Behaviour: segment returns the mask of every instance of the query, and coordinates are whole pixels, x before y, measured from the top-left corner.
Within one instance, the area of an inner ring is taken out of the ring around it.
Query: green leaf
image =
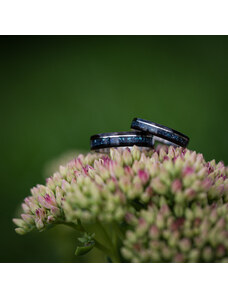
[[[89,243],[85,246],[79,246],[76,248],[75,255],[78,256],[84,255],[93,249],[94,245],[95,247],[95,242],[93,241]]]
[[[88,240],[83,237],[79,237],[78,240],[82,243],[86,243],[87,241]]]

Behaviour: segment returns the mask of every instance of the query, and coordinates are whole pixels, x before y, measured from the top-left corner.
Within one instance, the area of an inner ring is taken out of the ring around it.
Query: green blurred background
[[[38,183],[44,183],[43,170],[48,161],[70,150],[89,150],[89,136],[95,133],[128,130],[133,117],[137,116],[169,126],[191,136],[189,148],[203,153],[206,159],[222,160],[228,165],[228,140],[227,136],[228,120],[227,116],[228,100],[228,37],[224,36],[61,36],[25,37],[1,36],[0,41],[1,157],[1,229],[0,262],[68,262],[103,261],[95,249],[86,257],[75,258],[73,253],[76,245],[76,235],[68,228],[56,228],[43,233],[36,232],[23,236],[16,235],[11,219],[16,215],[17,209],[25,196],[29,195],[30,188]]]

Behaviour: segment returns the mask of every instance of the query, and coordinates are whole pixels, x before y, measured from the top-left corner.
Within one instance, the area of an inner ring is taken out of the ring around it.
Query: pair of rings
[[[91,145],[91,150],[107,149],[111,147],[131,147],[135,145],[140,147],[153,148],[155,142],[164,143],[162,144],[176,146],[187,147],[189,140],[187,136],[177,131],[162,125],[149,121],[138,118],[134,118],[131,124],[132,131],[126,132],[103,133],[94,135],[90,137]]]

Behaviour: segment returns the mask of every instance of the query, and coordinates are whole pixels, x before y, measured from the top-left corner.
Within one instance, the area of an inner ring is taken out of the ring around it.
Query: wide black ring
[[[177,131],[162,125],[146,120],[138,118],[134,118],[132,121],[131,128],[134,129],[139,130],[143,132],[153,134],[151,135],[157,136],[153,139],[156,141],[156,137],[158,137],[157,140],[161,143],[163,139],[170,142],[175,144],[176,145],[184,147],[187,147],[189,140],[189,138],[185,135]],[[164,143],[168,143],[166,142],[164,141]]]
[[[107,133],[103,133],[91,136],[90,140],[91,150],[95,150],[104,148],[117,147],[130,147],[136,145],[142,147],[148,147],[153,148],[154,143],[154,139],[152,135],[149,135],[145,133],[141,132],[133,131],[129,131],[131,132],[121,132]]]

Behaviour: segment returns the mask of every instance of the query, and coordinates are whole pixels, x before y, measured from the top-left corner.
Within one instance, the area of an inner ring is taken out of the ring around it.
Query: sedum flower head
[[[24,234],[34,229],[43,230],[51,224],[66,223],[78,225],[82,223],[98,223],[108,224],[117,223],[125,236],[122,240],[122,256],[129,261],[194,261],[221,260],[228,256],[227,245],[227,220],[224,212],[228,198],[228,170],[222,162],[206,162],[202,154],[198,154],[185,148],[160,146],[153,150],[141,151],[135,146],[131,149],[111,149],[109,155],[97,153],[90,153],[86,155],[80,155],[64,166],[60,166],[59,171],[46,180],[46,185],[39,185],[31,189],[31,196],[25,199],[22,205],[23,212],[20,219],[14,219],[14,223],[18,226],[15,231],[20,234]],[[224,223],[217,234],[217,224],[222,217]],[[200,233],[202,224],[204,233]],[[209,221],[214,216],[214,222]],[[173,228],[176,223],[177,229]]]
[[[228,262],[228,217],[227,213],[228,209],[228,204],[217,206],[214,204],[210,206],[202,207],[195,205],[192,208],[186,207],[184,216],[177,218],[166,204],[159,208],[152,204],[146,209],[140,211],[139,217],[131,216],[129,223],[131,227],[126,233],[126,237],[124,241],[124,245],[121,250],[124,257],[131,262],[209,262],[213,261],[222,262]]]

